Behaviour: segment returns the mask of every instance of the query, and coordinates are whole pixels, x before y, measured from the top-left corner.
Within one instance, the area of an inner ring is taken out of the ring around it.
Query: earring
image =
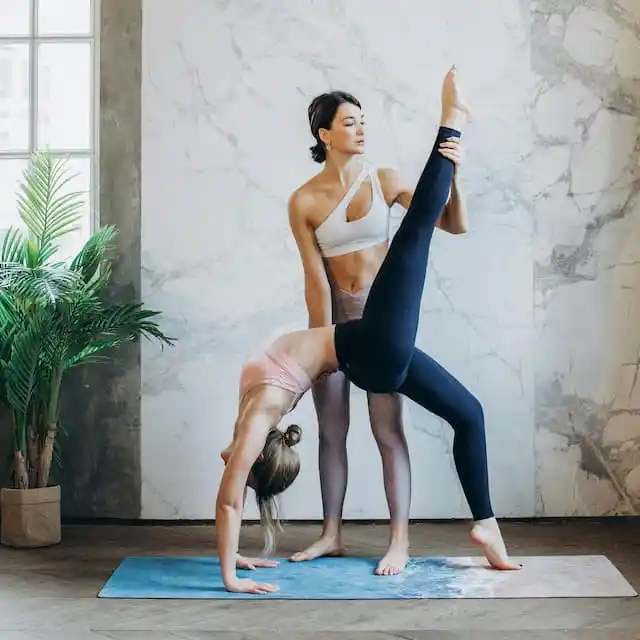
[[[326,144],[326,149],[328,152],[331,148],[331,144],[332,143],[328,142]]]

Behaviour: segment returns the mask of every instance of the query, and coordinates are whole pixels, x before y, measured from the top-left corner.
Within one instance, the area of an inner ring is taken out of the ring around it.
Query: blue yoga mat
[[[281,558],[279,567],[238,571],[238,576],[278,585],[279,590],[276,594],[258,595],[228,593],[223,586],[218,557],[176,557],[148,556],[126,558],[115,571],[99,593],[99,598],[198,599],[233,599],[244,598],[318,600],[354,600],[446,598],[513,598],[634,596],[636,592],[611,563],[604,556],[553,556],[520,558],[524,569],[515,572],[490,570],[482,558],[412,557],[404,572],[396,576],[378,576],[374,573],[378,559],[350,557],[320,558],[309,562],[293,563]]]

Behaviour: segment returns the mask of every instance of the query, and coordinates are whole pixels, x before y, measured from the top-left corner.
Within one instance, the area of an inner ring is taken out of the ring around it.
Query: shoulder
[[[402,172],[394,168],[388,167],[381,167],[376,169],[379,182],[383,193],[387,201],[393,203],[404,194],[412,191],[412,187]]]
[[[312,213],[316,205],[318,193],[318,177],[314,176],[290,194],[288,201],[288,209],[290,218],[298,220],[301,218],[306,220]]]
[[[376,169],[379,180],[384,189],[385,186],[392,188],[404,185],[406,180],[402,173],[397,169],[389,167],[381,167]]]

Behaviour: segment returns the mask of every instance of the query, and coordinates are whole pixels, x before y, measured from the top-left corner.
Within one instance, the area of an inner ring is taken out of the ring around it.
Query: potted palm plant
[[[70,177],[65,159],[57,159],[45,151],[32,155],[18,189],[17,208],[25,229],[8,229],[0,246],[0,400],[9,408],[13,438],[9,473],[10,485],[1,490],[1,543],[9,546],[32,547],[55,544],[61,540],[60,488],[52,479],[52,465],[57,448],[57,436],[60,428],[59,409],[65,374],[75,367],[103,360],[115,349],[143,336],[170,345],[174,341],[162,332],[155,320],[159,312],[146,309],[138,302],[106,303],[104,293],[110,281],[116,231],[111,225],[97,229],[71,261],[56,260],[60,238],[76,230],[81,216],[82,193],[68,191]]]

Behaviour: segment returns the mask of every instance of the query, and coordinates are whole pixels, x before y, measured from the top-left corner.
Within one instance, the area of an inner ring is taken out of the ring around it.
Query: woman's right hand
[[[250,579],[236,579],[224,585],[227,591],[238,593],[246,593],[260,595],[274,593],[279,589],[276,585],[256,582]]]

